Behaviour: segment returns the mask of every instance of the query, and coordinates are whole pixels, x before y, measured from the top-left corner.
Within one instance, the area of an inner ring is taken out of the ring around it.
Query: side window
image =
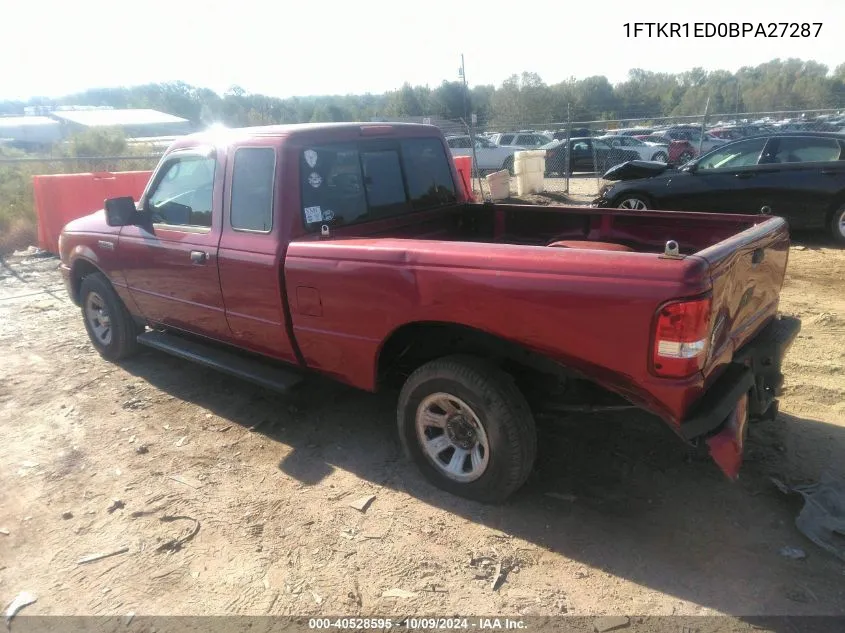
[[[840,146],[837,140],[832,138],[790,137],[783,137],[778,140],[778,147],[772,158],[766,162],[783,163],[814,162],[826,162],[839,160],[841,152]]]
[[[439,141],[435,139],[409,139],[402,142],[401,146],[408,182],[408,191],[412,208],[416,210],[421,210],[442,204],[454,203],[457,199],[455,188],[448,160]]]
[[[501,134],[499,141],[499,145],[508,145],[512,144],[514,138],[514,134],[503,134],[502,136]]]
[[[312,147],[303,151],[300,158],[302,212],[307,230],[315,230],[324,224],[339,226],[393,216],[456,202],[457,198],[451,170],[451,157],[438,138],[412,138],[393,143],[349,143]]]
[[[301,183],[300,190],[306,228],[314,229],[323,224],[337,225],[354,223],[367,214],[367,203],[361,171],[359,153],[355,145],[342,145],[338,144],[306,149],[301,154],[300,163]]]
[[[394,215],[401,211],[406,202],[406,197],[398,151],[391,149],[386,150],[366,151],[361,153],[361,160],[367,197],[370,213],[374,216],[387,216]]]
[[[698,169],[705,170],[732,168],[756,165],[767,140],[763,138],[737,142],[713,152],[702,159],[698,165]]]
[[[262,148],[240,148],[236,150],[233,168],[231,203],[231,225],[234,229],[267,232],[271,231],[273,219],[273,193],[276,157],[274,148],[264,147]]]
[[[212,227],[212,199],[216,161],[214,157],[186,156],[173,160],[165,165],[156,185],[147,202],[154,223],[178,226]]]

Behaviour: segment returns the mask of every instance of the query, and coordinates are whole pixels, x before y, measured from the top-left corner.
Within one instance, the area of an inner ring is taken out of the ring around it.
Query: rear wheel
[[[682,165],[688,162],[694,158],[694,154],[690,151],[686,151],[681,153],[678,159],[678,164]]]
[[[80,301],[84,323],[92,344],[103,357],[112,360],[118,360],[129,356],[136,352],[138,348],[136,337],[143,330],[135,322],[106,277],[101,273],[93,273],[83,279],[80,289]]]
[[[662,162],[666,163],[668,160],[668,154],[665,152],[656,152],[652,157],[652,161]]]
[[[397,409],[398,430],[405,452],[416,464],[426,478],[438,487],[458,496],[487,503],[501,502],[523,485],[530,473],[535,460],[537,443],[533,417],[525,398],[507,374],[478,358],[466,356],[452,356],[429,362],[418,369],[409,377],[401,392]]]
[[[637,211],[642,211],[651,209],[653,205],[650,202],[646,197],[640,194],[631,194],[623,196],[615,203],[616,208]]]
[[[842,205],[833,213],[830,224],[830,230],[833,237],[840,245],[845,245],[845,205]]]

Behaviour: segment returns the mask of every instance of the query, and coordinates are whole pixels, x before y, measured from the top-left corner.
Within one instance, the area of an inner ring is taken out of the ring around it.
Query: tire
[[[664,163],[668,162],[668,154],[665,152],[656,152],[652,157],[651,161],[664,162]]]
[[[531,472],[536,458],[537,440],[534,419],[525,398],[508,375],[483,360],[469,356],[451,356],[432,361],[417,369],[407,380],[401,391],[397,408],[398,431],[405,452],[429,481],[439,488],[455,495],[485,503],[501,503],[524,484]],[[463,451],[459,470],[453,467],[459,447]],[[424,438],[430,438],[431,446],[438,442],[438,446],[429,451],[423,446]],[[436,423],[426,426],[424,414]],[[452,465],[451,474],[447,474],[448,465]]]
[[[130,356],[138,351],[137,335],[143,330],[136,323],[106,277],[101,273],[93,273],[83,279],[80,289],[80,302],[84,324],[93,345],[100,355],[109,360],[116,361]]]
[[[693,153],[688,151],[684,151],[678,158],[678,165],[683,165],[691,160],[695,157]]]
[[[845,205],[841,205],[832,215],[829,227],[832,236],[837,243],[845,247]]]
[[[621,209],[626,209],[632,211],[643,211],[653,209],[654,206],[648,197],[641,194],[624,194],[614,201],[613,207]]]

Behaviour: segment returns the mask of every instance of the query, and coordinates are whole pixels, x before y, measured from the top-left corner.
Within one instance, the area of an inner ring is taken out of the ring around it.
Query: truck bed
[[[659,211],[636,213],[606,209],[470,204],[348,227],[332,227],[329,237],[309,236],[289,243],[285,265],[287,287],[293,294],[310,279],[319,289],[320,317],[292,311],[293,329],[307,364],[359,388],[375,389],[379,350],[393,332],[411,323],[454,323],[510,340],[575,371],[658,415],[677,429],[688,411],[722,372],[735,352],[775,316],[787,260],[789,239],[785,221],[781,218]],[[701,372],[684,379],[660,378],[648,369],[655,318],[660,307],[669,300],[705,295],[713,296],[714,350]],[[668,240],[677,241],[680,258],[667,258],[662,254]],[[354,347],[355,354],[338,354],[339,348]],[[565,241],[562,248],[547,245]]]

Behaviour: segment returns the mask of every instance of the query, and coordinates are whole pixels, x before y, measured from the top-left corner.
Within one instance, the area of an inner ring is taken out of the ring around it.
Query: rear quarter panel
[[[328,241],[297,241],[290,243],[284,267],[296,340],[307,365],[344,382],[368,390],[375,390],[378,355],[384,341],[402,325],[418,322],[460,323],[510,340],[551,358],[620,393],[676,425],[685,409],[700,395],[704,380],[700,375],[682,382],[653,378],[648,371],[650,336],[654,315],[659,305],[670,298],[697,295],[710,289],[707,261],[694,256],[682,260],[660,259],[656,255],[616,252],[581,251],[530,246],[392,239],[353,239]]]
[[[760,331],[777,312],[780,294],[788,261],[790,240],[786,220],[775,216],[767,222],[753,227],[698,253],[710,264],[713,302],[713,327],[710,360],[704,370],[709,382],[715,378],[723,366],[730,362],[735,352]],[[764,258],[758,264],[753,261],[755,251],[762,252]]]

